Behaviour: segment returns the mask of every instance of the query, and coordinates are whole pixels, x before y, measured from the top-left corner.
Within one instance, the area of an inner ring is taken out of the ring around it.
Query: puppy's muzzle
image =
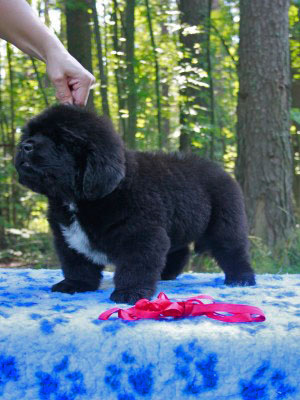
[[[16,159],[16,166],[17,168],[22,170],[22,172],[27,171],[29,167],[30,169],[31,164],[30,159],[32,154],[34,150],[34,145],[32,141],[30,140],[26,140],[28,141],[25,141],[19,145],[19,150]]]

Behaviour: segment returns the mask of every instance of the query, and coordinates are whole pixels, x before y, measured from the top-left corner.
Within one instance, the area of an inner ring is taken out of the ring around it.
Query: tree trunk
[[[15,106],[14,97],[15,99],[14,90],[14,71],[12,63],[12,54],[11,47],[9,43],[6,44],[7,52],[8,67],[9,85],[10,111],[10,147],[11,153],[10,151],[11,160],[13,161],[15,156],[15,152],[16,140],[15,136],[16,132],[15,121]],[[16,211],[17,195],[17,188],[16,183],[17,181],[15,168],[11,175],[11,195],[9,200],[9,207],[11,211],[12,221],[13,225],[17,227],[17,215]]]
[[[152,24],[152,20],[151,11],[150,7],[149,0],[145,0],[146,7],[147,13],[147,18],[149,29],[154,58],[155,68],[155,87],[156,97],[157,117],[158,139],[158,145],[159,149],[161,149],[163,145],[162,120],[161,113],[161,106],[160,83],[160,71],[157,54],[155,41]]]
[[[3,169],[3,173],[0,169],[0,177],[1,181],[0,188],[0,250],[6,248],[7,242],[6,244],[5,225],[5,218],[4,211],[5,207],[4,198],[4,190],[3,179],[5,175],[5,166],[6,152],[5,148],[6,142],[6,130],[7,128],[4,120],[5,114],[3,109],[2,94],[2,64],[1,53],[0,55],[0,142],[1,146],[0,148],[2,160],[4,168]]]
[[[105,19],[104,20],[104,28],[103,26],[104,34],[104,56],[106,61],[105,66],[105,73],[107,77],[108,75],[108,56],[109,52],[108,47],[108,34],[107,23]],[[103,4],[104,15],[106,18],[107,12],[107,8],[105,4]]]
[[[294,57],[291,61],[292,85],[291,89],[292,97],[292,108],[296,108],[300,109],[300,69],[298,61],[299,57],[299,53],[300,31],[300,8],[294,1],[294,6],[297,6],[298,10],[297,14],[298,16],[298,20],[293,27],[290,33],[291,37],[294,41],[290,43],[291,53]],[[296,129],[296,133],[292,135],[293,150],[294,170],[293,191],[295,203],[298,210],[300,210],[300,162],[299,158],[300,152],[300,124],[298,120],[297,121],[293,121]],[[293,46],[297,47],[295,52]],[[296,56],[293,54],[296,53]]]
[[[2,96],[3,96],[2,87],[2,76],[4,76],[3,72],[2,71],[2,63],[1,52],[0,55],[0,114],[1,140],[1,144],[3,144],[4,148],[8,141],[7,140],[7,135],[9,128],[9,124],[7,116],[5,112],[4,103]]]
[[[300,123],[294,120],[294,124],[296,129],[296,133],[292,135],[293,155],[294,166],[293,171],[294,169],[293,184],[293,193],[296,206],[299,211],[300,209],[300,162],[299,158],[300,154]],[[292,83],[292,107],[300,109],[300,81],[293,78]],[[294,75],[300,74],[298,70]]]
[[[49,106],[49,102],[47,96],[47,95],[44,88],[40,74],[36,65],[35,59],[32,57],[30,57],[33,67],[36,77],[37,83],[38,81],[38,86],[42,94],[45,104],[46,108],[47,107]]]
[[[113,38],[113,43],[114,51],[116,55],[116,59],[115,76],[117,92],[118,106],[119,122],[119,126],[121,133],[124,138],[127,137],[127,125],[126,120],[123,116],[122,110],[126,109],[126,104],[124,95],[125,89],[123,83],[124,79],[123,74],[124,69],[121,68],[121,59],[120,55],[121,51],[121,48],[119,44],[119,39],[118,16],[118,5],[117,0],[113,0],[113,4],[112,19],[114,23],[112,36]]]
[[[170,124],[170,111],[169,86],[169,82],[168,80],[169,76],[167,67],[163,67],[161,70],[162,74],[161,84],[162,102],[162,131],[163,135],[162,137],[163,143],[162,141],[163,148],[169,149]],[[161,22],[161,41],[168,41],[169,37],[168,27],[165,22]],[[168,0],[167,0],[165,5],[169,6]]]
[[[98,17],[97,13],[96,0],[91,0],[91,4],[93,15],[94,31],[97,48],[97,53],[99,69],[100,77],[100,88],[102,103],[102,112],[108,116],[110,116],[108,97],[108,91],[107,93],[108,86],[108,82],[106,73],[103,60],[102,44],[101,33],[99,28]]]
[[[126,42],[125,51],[125,57],[127,69],[127,104],[129,117],[128,118],[128,129],[124,137],[125,141],[130,148],[134,149],[136,146],[136,142],[135,138],[137,121],[137,98],[134,67],[135,62],[134,47],[135,25],[134,26],[135,17],[134,19],[135,7],[135,0],[127,0],[125,8],[125,19],[124,26]]]
[[[90,15],[88,12],[88,0],[65,0],[67,35],[68,50],[87,70],[93,73],[92,66],[92,61],[91,46],[92,36],[90,26]],[[91,90],[86,108],[94,109],[93,96],[93,91]]]
[[[44,19],[45,23],[49,28],[51,21],[50,22],[49,10],[49,0],[45,0],[44,3]]]
[[[179,0],[178,5],[180,13],[180,24],[181,22],[180,37],[181,47],[183,56],[180,61],[181,72],[180,73],[182,81],[180,92],[181,99],[180,106],[180,123],[181,127],[180,142],[180,150],[187,151],[191,148],[191,144],[195,130],[199,133],[203,126],[207,124],[208,118],[209,102],[209,96],[207,78],[207,55],[208,37],[207,22],[209,18],[209,0]]]
[[[207,29],[207,69],[209,84],[209,103],[210,101],[209,107],[210,129],[209,128],[210,134],[210,159],[215,160],[215,116],[214,87],[212,66],[211,57],[211,48],[210,50],[211,45],[210,41],[211,33],[211,20],[212,0],[209,0],[208,8]]]
[[[291,197],[292,191],[292,157],[289,128],[290,90],[289,39],[289,22],[288,18],[289,0],[240,0],[240,22],[239,71],[238,122],[237,126],[238,138],[238,156],[236,169],[237,177],[243,189],[251,233],[256,236],[261,237],[268,245],[273,246],[288,237],[294,222]]]
[[[300,175],[299,171],[300,165],[299,166],[300,145],[300,125],[295,122],[295,126],[297,130],[296,134],[292,135],[292,139],[294,158],[293,157],[294,165],[294,169],[293,167],[294,172],[293,181],[293,192],[295,203],[298,212],[300,209]]]

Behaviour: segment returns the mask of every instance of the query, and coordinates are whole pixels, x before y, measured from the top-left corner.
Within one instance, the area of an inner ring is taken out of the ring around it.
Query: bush
[[[37,232],[37,233],[27,229],[15,229],[6,229],[6,238],[7,248],[0,251],[0,267],[21,267],[44,268],[57,268],[59,265],[53,246],[53,242],[51,234],[42,232]]]

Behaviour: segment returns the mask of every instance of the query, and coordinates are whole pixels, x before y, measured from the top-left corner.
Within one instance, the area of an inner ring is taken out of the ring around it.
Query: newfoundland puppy
[[[97,290],[102,276],[101,272],[107,263],[114,264],[116,268],[114,278],[115,289],[111,295],[111,301],[133,304],[141,298],[152,298],[158,280],[175,279],[182,271],[189,258],[189,245],[193,243],[196,252],[210,251],[225,274],[225,285],[255,285],[255,277],[249,261],[246,217],[241,191],[237,183],[216,164],[192,154],[172,154],[131,151],[125,149],[122,141],[108,119],[74,106],[59,105],[50,108],[31,120],[24,129],[15,161],[20,183],[34,191],[48,197],[49,204],[48,217],[54,236],[55,245],[62,267],[65,279],[53,286],[52,291],[71,293]]]

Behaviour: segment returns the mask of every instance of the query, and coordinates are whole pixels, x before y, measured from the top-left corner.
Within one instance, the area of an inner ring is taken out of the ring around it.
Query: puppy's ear
[[[85,199],[94,200],[104,197],[113,191],[118,185],[125,175],[125,154],[122,140],[114,131],[113,127],[109,120],[105,119],[102,119],[102,125],[95,143],[91,143],[91,145],[87,155],[86,166],[83,178],[83,195]]]

